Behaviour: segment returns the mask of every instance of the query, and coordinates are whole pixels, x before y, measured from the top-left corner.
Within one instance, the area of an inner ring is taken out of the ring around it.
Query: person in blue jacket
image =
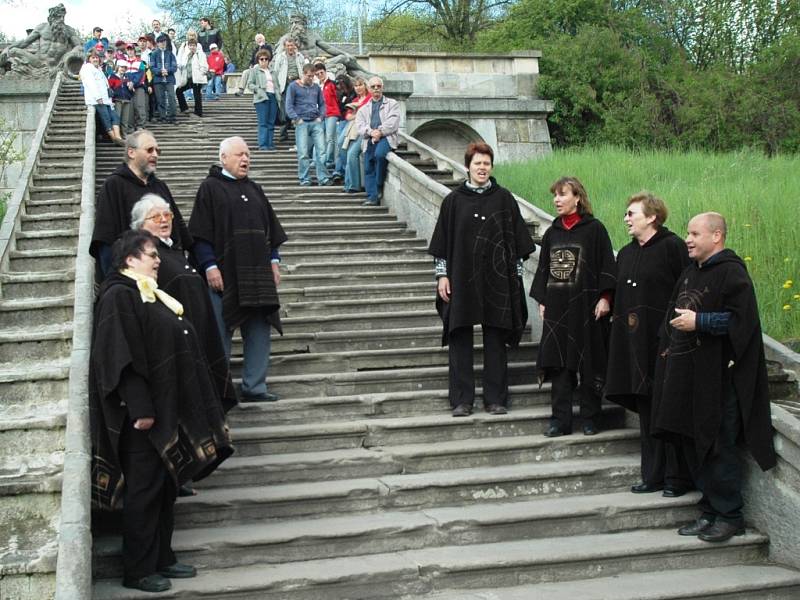
[[[177,60],[173,52],[167,49],[167,34],[160,34],[156,41],[158,46],[150,55],[150,63],[155,91],[159,121],[175,124],[176,120],[175,72],[177,71]]]

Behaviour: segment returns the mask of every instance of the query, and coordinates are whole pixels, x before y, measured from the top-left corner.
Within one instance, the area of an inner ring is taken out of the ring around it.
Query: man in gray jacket
[[[369,79],[368,85],[373,100],[360,108],[356,115],[356,128],[361,139],[364,162],[365,183],[367,198],[363,205],[378,205],[381,197],[388,163],[386,158],[389,152],[397,148],[400,119],[400,107],[397,101],[383,95],[383,80],[376,76]]]
[[[286,112],[286,96],[290,83],[300,78],[306,59],[297,49],[297,42],[292,38],[285,38],[284,43],[284,48],[277,53],[271,67],[276,88],[276,95],[279,100],[280,116],[283,123],[280,133],[280,141],[288,140],[288,130],[291,125]]]

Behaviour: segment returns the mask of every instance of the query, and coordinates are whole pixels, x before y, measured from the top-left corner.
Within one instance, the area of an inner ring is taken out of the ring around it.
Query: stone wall
[[[17,138],[14,144],[15,149],[22,151],[25,156],[31,145],[46,105],[52,84],[49,80],[43,81],[18,80],[3,78],[0,87],[0,116],[11,130],[17,132]],[[0,194],[13,191],[24,166],[24,159],[7,167],[5,174],[0,181]]]

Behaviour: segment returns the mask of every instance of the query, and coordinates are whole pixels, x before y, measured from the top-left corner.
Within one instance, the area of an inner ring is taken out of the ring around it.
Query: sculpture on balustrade
[[[360,76],[366,79],[375,75],[360,65],[354,56],[325,41],[315,32],[308,29],[306,16],[296,13],[290,16],[291,25],[289,31],[281,37],[276,45],[276,55],[281,52],[285,52],[284,41],[288,38],[294,38],[297,42],[299,51],[307,58],[313,61],[320,59],[325,62],[327,71],[335,76],[345,72],[352,76]]]
[[[10,45],[0,53],[0,77],[8,77],[26,79],[53,78],[57,72],[62,70],[68,75],[75,77],[84,61],[82,38],[76,30],[65,23],[66,10],[63,4],[59,4],[49,9],[48,20],[35,27],[24,40]]]

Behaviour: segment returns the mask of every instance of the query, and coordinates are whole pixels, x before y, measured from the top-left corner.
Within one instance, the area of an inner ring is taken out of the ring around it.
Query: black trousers
[[[125,481],[123,516],[123,547],[122,551],[125,581],[133,581],[155,573],[159,570],[175,563],[176,559],[171,547],[171,543],[174,526],[174,505],[176,497],[176,488],[163,462],[147,437],[147,432],[136,430],[129,421],[124,426],[120,441],[120,458]]]
[[[655,485],[666,485],[672,487],[686,489],[693,487],[692,477],[682,449],[674,444],[652,437],[651,432],[652,408],[652,400],[650,396],[632,395],[631,398],[635,401],[640,423],[641,465],[641,476],[644,483]]]
[[[202,86],[201,84],[194,84],[192,80],[188,80],[185,85],[176,89],[176,94],[180,111],[183,112],[188,110],[188,105],[183,93],[189,89],[193,90],[194,104],[194,115],[202,116],[203,112],[202,107],[202,96],[201,92]]]
[[[697,456],[693,440],[688,439],[685,448],[687,459],[692,470],[696,486],[703,494],[699,506],[704,515],[713,519],[720,519],[736,525],[743,525],[742,468],[741,459],[736,445],[736,441],[741,428],[741,419],[739,405],[732,384],[722,396],[720,431],[709,454],[701,463]]]
[[[566,433],[570,433],[572,429],[572,408],[573,392],[577,389],[579,396],[580,417],[584,423],[594,423],[601,413],[601,399],[590,386],[582,382],[578,387],[576,373],[565,368],[559,369],[549,369],[552,384],[551,393],[551,405],[552,411],[551,424],[556,426]]]
[[[474,406],[475,386],[473,352],[473,328],[469,326],[455,329],[449,335],[449,398],[452,409],[462,404]],[[508,406],[507,354],[505,342],[507,331],[499,328],[482,325],[484,352],[483,390],[484,406],[495,404]]]

